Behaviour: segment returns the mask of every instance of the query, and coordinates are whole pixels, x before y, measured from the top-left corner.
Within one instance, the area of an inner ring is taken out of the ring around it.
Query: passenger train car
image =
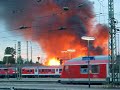
[[[88,83],[88,82],[90,78],[90,82],[93,83],[105,83],[107,78],[109,77],[108,72],[108,56],[95,56],[93,57],[81,57],[72,59],[67,61],[64,65],[63,70],[61,76],[60,82],[63,83]],[[89,63],[88,65],[88,61],[89,59]],[[89,74],[88,72],[89,69]]]
[[[62,66],[41,66],[43,65],[37,66],[39,65],[35,66],[37,65],[33,66],[25,65],[26,66],[22,66],[20,67],[19,65],[20,69],[19,69],[16,67],[3,67],[5,68],[1,67],[0,70],[0,78],[8,78],[8,77],[10,78],[14,78],[18,76],[26,78],[33,78],[38,77],[36,78],[41,77],[60,77],[62,70]]]
[[[14,67],[9,67],[5,68],[1,67],[0,70],[0,78],[11,77],[16,77],[19,73],[21,76],[22,77],[27,78],[50,77],[60,77],[60,80],[58,80],[62,83],[88,83],[89,79],[89,76],[90,74],[90,83],[105,83],[107,78],[109,77],[108,71],[109,73],[108,66],[109,66],[108,63],[108,58],[110,57],[106,56],[90,56],[89,58],[87,57],[80,57],[69,60],[65,62],[63,66],[45,66],[39,65],[41,66],[36,65],[28,66],[30,65],[25,65],[20,67],[20,71],[18,70],[17,70],[16,66]],[[89,69],[88,67],[88,58],[90,62],[89,63]],[[89,70],[89,74],[88,73],[88,68]]]
[[[27,67],[22,67],[22,77],[60,77],[62,70],[62,66],[25,66]]]

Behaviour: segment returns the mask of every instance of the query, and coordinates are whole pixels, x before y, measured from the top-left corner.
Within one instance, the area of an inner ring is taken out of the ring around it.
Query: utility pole
[[[21,62],[21,43],[22,42],[18,41],[18,45],[17,58],[17,63],[18,67],[17,65],[18,69],[17,67],[18,72],[17,76],[20,80],[21,76],[21,64],[20,66]]]
[[[15,68],[16,66],[15,71],[15,76],[17,79],[17,53],[16,48],[17,50],[16,45],[16,40],[15,43],[15,65],[16,63]]]
[[[31,46],[31,64],[32,62],[32,42],[30,42]]]
[[[117,70],[116,65],[117,67],[116,58],[117,54],[116,49],[116,28],[115,24],[117,23],[114,17],[114,0],[108,0],[108,12],[109,16],[108,14],[109,18],[109,29],[110,27],[109,36],[109,58],[110,56],[109,64],[109,68],[110,72],[109,70],[110,80],[110,82],[114,87],[115,83],[118,83],[118,76],[119,72],[116,72],[116,68]]]
[[[28,40],[27,42],[27,65],[28,63]]]
[[[117,55],[119,55],[119,37],[120,39],[119,34],[116,34],[116,38],[117,44],[116,42],[117,48]]]

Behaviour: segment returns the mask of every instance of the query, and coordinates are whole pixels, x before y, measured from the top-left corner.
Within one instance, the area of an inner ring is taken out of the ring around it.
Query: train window
[[[49,69],[47,69],[46,71],[47,73]]]
[[[46,69],[44,69],[44,72],[46,72]]]
[[[58,69],[56,69],[56,72],[58,72]]]
[[[88,72],[88,66],[86,65],[81,65],[80,68],[80,72],[83,74],[87,74]]]
[[[31,72],[32,72],[32,70],[28,71]]]
[[[48,69],[48,72],[51,72],[51,69]]]
[[[42,69],[42,72],[44,72],[44,69]]]
[[[59,73],[62,72],[62,69],[59,69]]]
[[[4,69],[6,71],[9,69]]]
[[[94,73],[99,73],[99,66],[97,65],[91,65],[91,72]]]
[[[59,71],[62,71],[62,69],[59,69]]]
[[[50,70],[53,72],[55,72],[55,69]]]
[[[37,69],[35,69],[35,72],[37,72]]]
[[[48,69],[45,69],[45,72],[48,72]]]
[[[39,68],[39,72],[42,72],[41,68],[40,70]]]

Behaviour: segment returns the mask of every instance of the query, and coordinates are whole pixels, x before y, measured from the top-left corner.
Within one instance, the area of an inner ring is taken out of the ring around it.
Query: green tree
[[[3,64],[3,61],[0,61],[0,64]]]
[[[32,64],[31,61],[26,61],[23,63],[28,64]]]
[[[15,64],[15,58],[14,57],[16,53],[14,48],[12,47],[7,47],[5,50],[4,54],[7,55],[5,54],[10,54],[12,56],[4,56],[3,59],[3,64],[7,64],[5,63],[10,64]]]
[[[29,63],[32,64],[33,63],[31,59]]]
[[[23,64],[23,60],[21,56],[17,58],[17,63],[19,64]]]
[[[36,65],[37,64],[40,62],[36,61]]]

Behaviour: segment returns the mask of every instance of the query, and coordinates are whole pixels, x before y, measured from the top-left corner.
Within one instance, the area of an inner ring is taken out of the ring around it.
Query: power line
[[[97,0],[102,7],[106,7],[100,2],[103,2],[105,0],[99,1],[101,0]]]
[[[53,15],[57,15],[65,13],[67,13],[67,11],[62,12],[64,11],[57,11],[57,13],[55,12],[56,13],[45,15],[37,18],[43,18],[48,17]],[[77,8],[80,7],[85,4],[88,4],[88,2],[84,1],[85,2],[80,3]],[[8,31],[18,31],[16,30],[20,29],[20,26],[18,29],[13,29]],[[99,17],[103,15],[103,13],[100,13],[95,15],[98,16],[99,14]],[[98,0],[98,1],[100,4],[100,5],[104,7],[102,3]],[[0,33],[5,32],[7,31],[4,31],[0,32]],[[38,27],[36,26],[31,26],[34,27]],[[72,9],[74,9],[73,7]],[[59,12],[59,13],[58,14],[58,12]],[[4,37],[3,36],[3,38],[4,38]]]
[[[47,31],[41,31],[41,32],[37,30],[35,31],[38,32],[40,34],[48,34],[53,33],[57,31],[57,32],[62,31],[70,31],[72,29],[78,28],[82,27],[77,25],[79,24],[75,24],[71,27],[69,27],[61,26],[57,28],[52,28],[52,31],[51,29]],[[28,32],[25,34],[26,33],[22,34],[24,33],[18,33],[18,34],[13,36],[13,35],[5,37],[0,37],[1,38],[6,38],[7,40],[8,37],[12,37],[23,36],[29,34],[33,33],[32,32]],[[95,26],[93,25],[88,25],[91,26]],[[65,30],[66,27],[67,30]],[[50,28],[49,26],[48,28]],[[86,25],[87,25],[87,24],[86,23]],[[36,25],[36,27],[37,27],[37,26]],[[31,26],[31,28],[32,28],[32,27]],[[64,30],[61,30],[62,29]],[[21,30],[21,32],[22,32],[22,31]],[[32,40],[33,40],[33,39],[32,38]]]

